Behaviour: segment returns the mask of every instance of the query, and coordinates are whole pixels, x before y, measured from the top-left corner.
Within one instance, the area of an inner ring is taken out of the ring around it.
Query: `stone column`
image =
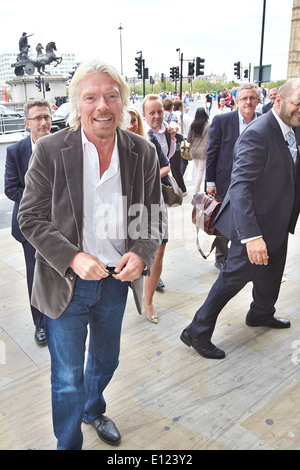
[[[300,78],[300,0],[293,0],[293,4],[291,26],[290,42],[288,63],[287,79],[294,78]]]

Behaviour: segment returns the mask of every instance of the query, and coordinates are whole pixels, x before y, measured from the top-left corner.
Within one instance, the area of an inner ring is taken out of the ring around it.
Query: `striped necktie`
[[[295,135],[293,131],[291,129],[287,134],[288,143],[288,147],[294,162],[295,163],[296,163],[297,155],[297,148]]]

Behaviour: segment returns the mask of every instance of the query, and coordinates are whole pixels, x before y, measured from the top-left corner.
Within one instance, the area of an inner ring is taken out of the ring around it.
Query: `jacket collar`
[[[77,239],[81,241],[82,235],[83,203],[83,155],[82,148],[81,127],[77,131],[69,130],[65,138],[66,147],[61,150],[66,176],[66,180],[74,214],[79,238]],[[138,155],[133,149],[135,145],[134,141],[130,138],[130,133],[124,130],[118,128],[117,131],[120,166],[122,189],[122,196],[126,197],[127,205],[127,212],[132,203],[133,188]]]

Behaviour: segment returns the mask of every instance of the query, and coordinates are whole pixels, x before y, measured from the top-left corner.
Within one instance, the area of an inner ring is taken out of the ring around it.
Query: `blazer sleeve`
[[[266,142],[262,134],[256,130],[249,130],[237,141],[234,151],[234,164],[232,174],[231,184],[229,190],[229,195],[232,213],[233,223],[233,229],[236,230],[238,238],[242,240],[262,235],[256,216],[254,200],[255,196],[255,189],[263,173],[268,152]]]
[[[26,174],[25,181],[25,190],[20,205],[18,216],[18,220],[20,228],[23,234],[36,249],[38,253],[37,255],[41,261],[48,264],[63,276],[66,276],[69,265],[74,256],[79,250],[76,244],[63,235],[62,230],[58,229],[58,221],[54,221],[53,207],[54,177],[55,165],[50,156],[46,156],[40,139],[37,143],[36,148],[30,161],[29,168]],[[71,219],[68,206],[66,204],[64,226],[66,231],[66,226],[71,226]],[[61,196],[62,205],[65,197]]]
[[[160,173],[160,166],[154,146],[147,146],[150,151],[144,150],[144,160],[139,179],[143,180],[144,192],[144,199],[142,202],[142,207],[139,226],[140,228],[133,240],[129,229],[128,237],[130,241],[129,251],[133,251],[141,257],[150,272],[157,250],[161,243],[163,238],[167,221],[166,216],[165,205],[163,200]],[[135,210],[136,204],[133,204],[131,209]],[[130,228],[130,221],[127,227]],[[140,202],[136,203],[140,206]]]
[[[7,151],[5,167],[5,193],[8,198],[15,202],[19,203],[22,197],[24,189],[24,185],[20,179],[19,173],[16,160],[16,155],[8,146]]]
[[[209,131],[209,136],[207,145],[206,162],[206,178],[207,182],[216,182],[216,173],[217,163],[219,155],[222,138],[222,130],[220,124],[220,120],[218,116],[215,116],[211,124]]]

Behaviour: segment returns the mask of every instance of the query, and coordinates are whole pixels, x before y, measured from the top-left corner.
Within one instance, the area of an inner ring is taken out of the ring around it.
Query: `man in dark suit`
[[[251,121],[259,115],[255,112],[260,96],[260,90],[256,84],[245,83],[237,90],[236,100],[238,108],[235,112],[215,116],[211,124],[207,150],[206,171],[207,193],[217,198],[222,201],[224,198],[230,183],[233,159],[233,148],[239,136]],[[217,268],[221,269],[226,261],[228,248],[228,240],[224,235],[217,241],[215,260]]]
[[[300,79],[292,79],[285,83],[279,90],[273,109],[249,125],[237,142],[234,152],[234,163],[230,187],[226,195],[215,225],[231,242],[227,262],[211,289],[205,302],[196,313],[192,322],[182,333],[181,338],[186,345],[191,346],[201,355],[209,358],[220,359],[225,356],[225,352],[212,344],[211,339],[218,316],[225,305],[231,299],[249,282],[253,282],[253,300],[245,321],[248,326],[265,326],[273,328],[290,328],[290,321],[274,316],[275,306],[279,291],[286,258],[288,234],[294,232],[300,208],[299,188],[300,184],[299,155],[295,140],[295,135],[291,135],[295,143],[287,142],[292,128],[300,126]]]
[[[50,133],[52,119],[51,116],[51,106],[46,99],[41,99],[37,100],[30,100],[24,105],[25,121],[26,127],[30,129],[30,136],[8,147],[7,151],[5,171],[5,193],[8,198],[14,201],[12,220],[12,234],[14,238],[22,244],[25,258],[27,282],[29,297],[31,304],[31,296],[35,262],[35,250],[20,231],[17,216],[19,208],[19,204],[23,195],[25,185],[24,178],[28,168],[28,164],[36,142],[39,138]],[[44,326],[44,316],[38,309],[31,305],[31,309],[35,330],[34,338],[38,345],[46,345]]]
[[[276,98],[278,89],[276,88],[274,88],[270,90],[269,95],[270,101],[262,107],[262,113],[264,114],[268,112],[273,106]]]

